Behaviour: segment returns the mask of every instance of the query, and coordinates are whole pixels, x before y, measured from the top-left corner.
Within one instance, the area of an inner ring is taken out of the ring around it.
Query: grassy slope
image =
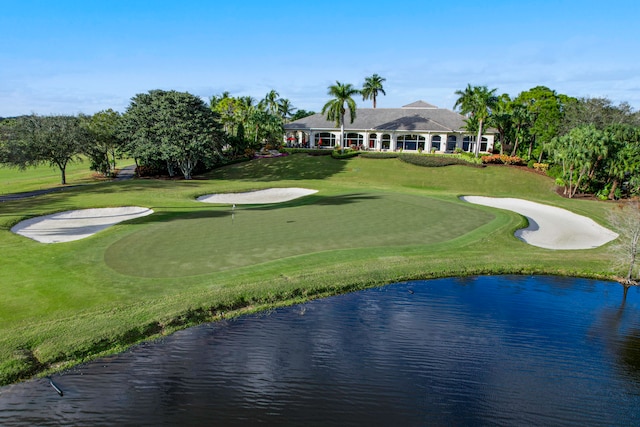
[[[61,187],[61,175],[58,167],[48,167],[44,166],[22,170],[11,168],[4,166],[0,166],[0,195]],[[85,159],[83,162],[74,162],[69,164],[66,169],[66,179],[68,185],[74,185],[91,183],[95,182],[95,172],[89,170],[89,161]],[[131,158],[117,161],[117,168],[135,163]]]
[[[582,251],[550,251],[526,245],[513,237],[513,231],[525,224],[520,215],[460,202],[457,197],[464,194],[521,197],[570,209],[604,223],[609,203],[561,199],[554,192],[550,178],[506,167],[473,168],[469,167],[422,168],[391,159],[354,159],[338,161],[330,158],[296,155],[283,158],[258,160],[217,170],[204,180],[184,181],[160,181],[142,180],[99,184],[27,200],[3,203],[0,215],[0,291],[3,296],[0,306],[0,384],[122,348],[147,336],[165,333],[239,309],[253,309],[407,279],[485,273],[545,273],[603,277],[610,273],[607,248]],[[130,205],[154,208],[156,214],[122,224],[83,240],[63,244],[45,245],[9,233],[10,226],[27,217],[71,209]],[[273,207],[239,207],[231,224],[229,208],[195,203],[196,195],[274,187],[298,186],[320,190],[317,195]]]

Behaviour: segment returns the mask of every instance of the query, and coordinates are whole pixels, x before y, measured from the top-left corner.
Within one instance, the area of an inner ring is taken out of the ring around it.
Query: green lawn
[[[0,383],[5,383],[122,349],[134,342],[225,315],[264,308],[401,280],[473,274],[538,273],[604,277],[612,275],[610,255],[606,248],[579,251],[552,251],[526,245],[512,235],[525,221],[517,214],[462,202],[457,197],[466,194],[518,197],[566,208],[604,223],[610,203],[564,199],[556,195],[550,178],[508,167],[477,168],[461,166],[423,168],[392,159],[364,159],[334,160],[327,156],[295,155],[281,158],[263,159],[222,168],[192,181],[139,180],[98,183],[25,200],[0,204],[0,294]],[[110,206],[142,206],[154,209],[155,214],[120,224],[86,239],[62,244],[42,244],[10,233],[11,226],[25,218],[66,210]],[[194,198],[204,194],[292,186],[319,190],[317,194],[278,205],[228,207],[197,202]]]
[[[57,167],[51,167],[43,166],[21,170],[4,166],[0,166],[0,195],[12,193],[23,192],[38,190],[61,187],[61,173]],[[67,166],[66,173],[67,185],[72,185],[85,184],[95,182],[95,172],[90,170],[88,160],[71,163]],[[120,167],[135,163],[130,159],[117,161],[117,166]]]

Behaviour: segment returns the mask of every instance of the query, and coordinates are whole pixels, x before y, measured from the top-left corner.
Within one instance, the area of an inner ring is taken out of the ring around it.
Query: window
[[[335,146],[336,138],[334,134],[327,132],[321,132],[323,133],[319,133],[315,134],[315,145],[319,147],[333,147]]]
[[[431,141],[432,149],[432,150],[435,149],[435,151],[440,151],[441,143],[441,136],[437,135],[435,136],[433,136]]]
[[[449,152],[453,152],[455,149],[457,145],[457,137],[453,135],[449,135],[447,138],[447,151]]]
[[[358,133],[347,133],[346,136],[345,148],[352,147],[358,147],[362,145],[363,145],[364,139],[363,135],[362,135]]]
[[[480,151],[485,152],[487,151],[488,142],[487,138],[483,137],[481,138]]]
[[[381,144],[382,142],[382,147],[383,151],[385,148],[386,150],[390,149],[391,138],[390,134],[383,134]]]
[[[367,146],[371,149],[374,149],[376,144],[377,136],[378,135],[374,133],[369,135],[369,146]]]
[[[462,150],[466,152],[470,152],[471,150],[471,145],[472,139],[470,136],[467,136],[463,137],[463,143]]]
[[[402,135],[398,136],[398,149],[402,148],[405,150],[417,150],[424,147],[425,138],[421,136],[412,134],[410,135]]]

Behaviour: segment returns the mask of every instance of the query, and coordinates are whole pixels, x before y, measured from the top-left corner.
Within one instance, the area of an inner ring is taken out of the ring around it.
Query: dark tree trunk
[[[616,179],[614,179],[608,198],[609,200],[613,200],[615,196],[615,192],[618,186],[619,181],[616,177]]]

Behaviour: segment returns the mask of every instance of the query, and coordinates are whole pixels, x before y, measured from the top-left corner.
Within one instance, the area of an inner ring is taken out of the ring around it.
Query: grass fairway
[[[138,341],[226,315],[240,313],[401,280],[475,274],[539,273],[602,277],[613,275],[608,248],[574,251],[555,251],[532,247],[516,239],[512,233],[526,222],[517,214],[460,202],[459,195],[483,195],[522,198],[561,207],[592,218],[604,225],[610,203],[562,199],[554,193],[552,179],[509,167],[474,168],[461,166],[422,168],[393,159],[338,159],[295,155],[228,166],[192,182],[141,180],[98,183],[40,197],[2,203],[0,214],[0,294],[0,383],[7,383],[123,349]],[[41,244],[10,232],[11,226],[25,218],[73,209],[140,205],[154,210],[155,214],[123,223],[83,240],[57,244]],[[277,205],[240,206],[232,213],[230,207],[197,203],[196,196],[212,193],[245,191],[273,187],[302,187],[319,190],[314,195]]]

